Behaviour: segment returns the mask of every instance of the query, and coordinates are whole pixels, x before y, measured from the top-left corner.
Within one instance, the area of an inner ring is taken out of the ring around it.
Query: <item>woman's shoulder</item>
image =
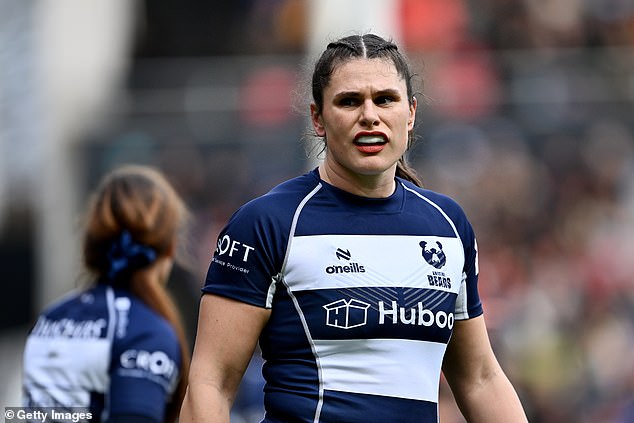
[[[51,301],[40,311],[39,316],[41,318],[53,319],[58,320],[62,319],[85,320],[90,319],[98,315],[103,315],[107,308],[105,297],[99,294],[97,286],[83,288],[76,288],[71,290]]]
[[[403,184],[407,190],[430,206],[438,211],[447,219],[451,222],[463,238],[471,238],[473,231],[469,217],[459,202],[451,196],[431,189],[419,187],[404,180]]]
[[[453,213],[464,214],[462,207],[456,199],[449,195],[427,188],[420,187],[408,181],[402,181],[402,182],[406,189],[428,202],[440,208],[444,211]]]

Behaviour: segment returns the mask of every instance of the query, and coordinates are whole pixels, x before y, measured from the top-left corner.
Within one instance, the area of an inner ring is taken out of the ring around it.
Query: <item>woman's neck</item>
[[[355,195],[371,198],[385,198],[390,196],[394,193],[395,187],[395,183],[394,174],[390,175],[387,172],[379,175],[365,175],[353,174],[346,172],[342,172],[329,166],[326,161],[319,166],[319,175],[322,180],[338,188]]]

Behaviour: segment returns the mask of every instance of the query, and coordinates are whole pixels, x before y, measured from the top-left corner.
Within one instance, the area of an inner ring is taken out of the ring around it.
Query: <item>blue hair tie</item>
[[[118,238],[112,244],[108,253],[108,260],[110,264],[108,272],[108,277],[111,281],[115,279],[123,272],[138,269],[146,266],[154,262],[157,257],[156,251],[151,247],[135,242],[128,230],[123,230]]]

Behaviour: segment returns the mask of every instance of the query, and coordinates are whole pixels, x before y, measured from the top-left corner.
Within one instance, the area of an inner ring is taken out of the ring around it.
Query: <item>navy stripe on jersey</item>
[[[399,398],[346,393],[335,391],[325,391],[323,405],[318,416],[320,422],[373,423],[397,423],[428,422],[437,420],[437,404],[425,401],[417,401]],[[299,422],[314,423],[314,403],[300,396],[287,393],[279,395],[281,400],[275,403],[265,402],[265,406],[267,410],[263,423],[278,423]]]
[[[295,293],[296,297],[308,323],[312,339],[405,339],[444,343],[448,342],[454,322],[453,313],[444,311],[455,303],[455,294],[446,292],[423,289],[407,289],[391,287],[307,291]]]

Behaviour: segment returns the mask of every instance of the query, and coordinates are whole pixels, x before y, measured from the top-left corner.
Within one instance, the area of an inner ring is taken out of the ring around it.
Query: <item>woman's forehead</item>
[[[404,80],[398,73],[395,65],[391,60],[383,58],[374,58],[370,59],[362,58],[355,58],[339,63],[334,69],[327,88],[335,91],[360,89],[369,85],[374,86],[380,85],[383,89],[390,88],[394,89],[401,88],[405,88]]]

